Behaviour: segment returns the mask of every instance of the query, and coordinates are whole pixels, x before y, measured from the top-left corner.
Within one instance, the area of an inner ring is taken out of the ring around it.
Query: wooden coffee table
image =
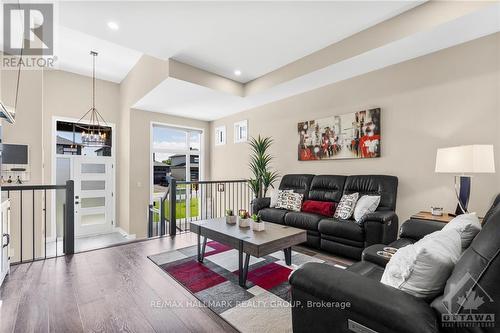
[[[198,235],[198,261],[203,263],[206,248],[207,238],[217,241],[238,250],[239,256],[239,286],[245,286],[248,272],[249,261],[250,255],[259,258],[280,250],[284,251],[286,264],[291,266],[291,247],[297,245],[306,241],[306,231],[297,228],[266,222],[265,231],[254,231],[249,228],[241,228],[236,224],[227,224],[225,218],[217,218],[208,220],[192,221],[190,224],[190,230]],[[242,258],[245,253],[244,263]],[[203,236],[203,242],[200,241]]]

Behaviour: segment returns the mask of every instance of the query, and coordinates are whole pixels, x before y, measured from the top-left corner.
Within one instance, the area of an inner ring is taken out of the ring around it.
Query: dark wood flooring
[[[237,332],[234,328],[206,307],[196,307],[197,299],[149,260],[146,256],[196,244],[196,235],[188,233],[171,238],[157,239],[139,242],[31,263],[12,266],[10,274],[0,289],[0,333],[9,332],[141,332]],[[302,247],[296,247],[298,251],[324,259],[350,264],[352,261]]]
[[[0,332],[140,332],[235,332],[234,328],[205,307],[192,307],[196,302],[196,298],[178,284],[148,259],[147,255],[158,253],[195,244],[195,236],[191,234],[183,234],[175,237],[145,241],[63,257],[14,266],[0,290]]]

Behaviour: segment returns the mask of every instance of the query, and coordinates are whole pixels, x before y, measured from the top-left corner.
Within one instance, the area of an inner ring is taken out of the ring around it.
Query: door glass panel
[[[105,190],[105,181],[103,180],[91,180],[87,181],[81,181],[81,190],[87,191],[90,190]]]
[[[105,223],[105,213],[100,213],[98,214],[94,214],[82,215],[81,218],[81,224],[84,225],[101,224]]]
[[[81,164],[81,172],[85,174],[88,173],[98,173],[100,174],[105,173],[105,164],[87,163],[83,163],[85,164]]]
[[[89,208],[104,207],[105,205],[105,197],[93,197],[89,198],[81,198],[81,207],[84,208]]]

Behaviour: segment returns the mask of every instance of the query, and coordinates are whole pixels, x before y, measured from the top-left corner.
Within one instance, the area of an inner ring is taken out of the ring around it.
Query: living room
[[[500,164],[500,5],[497,1],[289,2],[65,2],[8,2],[2,3],[4,26],[0,95],[2,119],[2,269],[0,293],[0,331],[104,331],[130,330],[134,331],[349,332],[498,332],[497,306],[500,244],[496,233],[500,225],[500,178],[495,170]],[[34,33],[22,33],[24,17],[30,17]]]

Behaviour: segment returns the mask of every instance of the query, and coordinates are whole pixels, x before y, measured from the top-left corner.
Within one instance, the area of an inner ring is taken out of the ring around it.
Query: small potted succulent
[[[242,228],[246,228],[250,226],[250,221],[251,221],[249,213],[244,209],[240,209],[242,210],[239,210],[238,219],[238,226]]]
[[[261,231],[265,230],[265,223],[261,220],[261,216],[258,214],[253,214],[251,217],[252,223],[251,221],[251,226],[252,230],[257,231]]]
[[[232,209],[226,209],[226,223],[231,224],[236,224],[236,217]]]

